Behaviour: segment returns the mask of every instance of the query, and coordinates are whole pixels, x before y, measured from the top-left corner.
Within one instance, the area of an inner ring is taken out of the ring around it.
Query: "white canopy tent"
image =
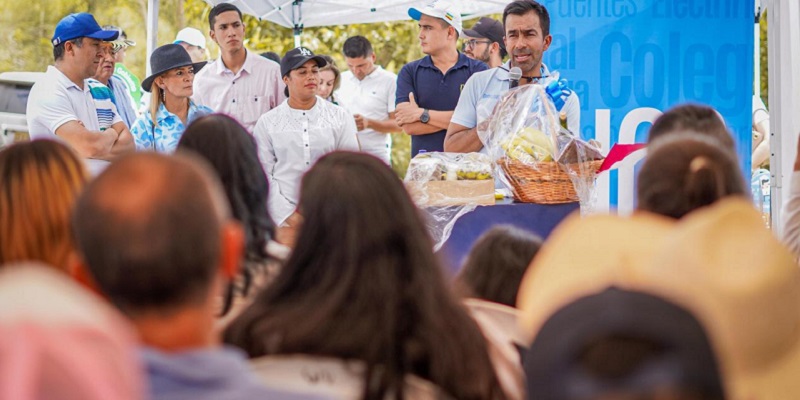
[[[267,20],[294,30],[295,45],[300,46],[300,36],[303,28],[333,25],[344,25],[358,23],[371,23],[409,19],[407,11],[411,7],[420,7],[430,2],[417,0],[205,0],[210,4],[214,5],[226,2],[234,4],[245,13],[255,16],[262,20]],[[459,2],[462,14],[465,19],[501,12],[508,2],[507,0],[463,0]]]

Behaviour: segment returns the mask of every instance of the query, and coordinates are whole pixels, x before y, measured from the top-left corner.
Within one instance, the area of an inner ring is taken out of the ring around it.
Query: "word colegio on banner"
[[[753,61],[753,44],[754,3],[749,0],[543,0],[551,15],[551,46],[544,56],[544,61],[552,71],[558,71],[561,77],[567,79],[581,102],[581,137],[598,139],[607,151],[615,143],[644,142],[651,122],[665,110],[679,103],[692,102],[710,105],[718,110],[734,135],[744,171],[749,171],[751,144]],[[609,206],[627,210],[634,207],[627,195],[633,191],[634,166],[630,166],[631,171],[612,171],[608,180],[607,199],[599,199]]]

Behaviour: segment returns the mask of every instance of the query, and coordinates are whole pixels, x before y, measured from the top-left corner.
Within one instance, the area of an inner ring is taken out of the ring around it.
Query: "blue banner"
[[[753,52],[754,0],[542,0],[550,13],[553,42],[543,58],[549,69],[560,71],[561,77],[569,80],[581,103],[581,135],[585,138],[595,138],[602,142],[606,151],[615,143],[645,143],[650,123],[665,110],[678,103],[691,102],[707,104],[717,109],[724,118],[736,141],[742,169],[749,177],[752,139]],[[633,207],[633,167],[612,172],[598,181],[600,196],[606,196],[611,206],[619,205],[621,211]]]

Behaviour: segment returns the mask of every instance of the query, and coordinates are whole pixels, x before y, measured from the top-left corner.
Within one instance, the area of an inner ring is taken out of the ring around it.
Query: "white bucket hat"
[[[194,28],[188,27],[178,32],[174,44],[179,44],[182,42],[205,49],[206,47],[206,39],[204,35],[198,30]]]

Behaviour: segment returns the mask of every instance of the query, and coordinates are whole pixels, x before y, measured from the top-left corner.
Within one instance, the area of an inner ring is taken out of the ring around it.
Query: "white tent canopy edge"
[[[266,20],[294,30],[295,46],[299,46],[303,28],[311,27],[406,20],[410,19],[407,12],[410,7],[421,7],[428,4],[431,0],[205,0],[208,4],[231,3],[237,6],[243,13],[255,16],[261,20]],[[509,0],[460,0],[459,4],[463,18],[468,19],[502,12]],[[147,75],[150,73],[149,56],[157,46],[157,24],[159,0],[148,0],[147,27]]]

